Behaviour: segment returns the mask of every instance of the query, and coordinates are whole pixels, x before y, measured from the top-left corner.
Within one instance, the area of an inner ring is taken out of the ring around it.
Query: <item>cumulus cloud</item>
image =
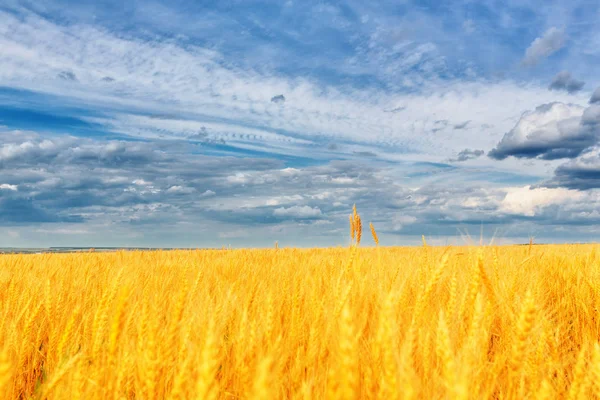
[[[321,211],[318,207],[302,206],[293,206],[288,208],[282,207],[278,208],[273,211],[273,215],[277,217],[290,218],[306,219],[317,218],[322,215]]]
[[[553,179],[545,183],[546,186],[560,186],[568,188],[584,190],[600,188],[600,147],[594,147],[578,157],[559,166],[555,171]]]
[[[400,231],[406,226],[414,223],[418,220],[415,216],[407,215],[395,215],[392,219],[392,230],[395,231]]]
[[[512,156],[519,158],[537,158],[549,160],[576,157],[586,149],[596,143],[600,134],[596,121],[597,117],[592,110],[576,105],[560,103],[552,103],[539,106],[534,110],[524,113],[514,128],[504,135],[496,147],[488,153],[490,157],[500,160]]]
[[[542,36],[535,39],[527,49],[524,57],[522,61],[523,65],[530,66],[536,65],[540,60],[549,56],[564,47],[566,40],[564,29],[553,27],[544,32]]]
[[[463,162],[472,159],[478,158],[482,156],[482,155],[486,153],[482,150],[480,150],[464,149],[458,153],[457,157],[449,159],[450,162]]]
[[[560,71],[554,78],[549,86],[549,90],[561,90],[566,91],[569,93],[575,93],[581,90],[585,84],[585,82],[576,79],[572,77],[570,72],[566,71]]]
[[[205,191],[199,196],[204,197],[211,197],[216,195],[216,193],[210,189]]]
[[[591,98],[590,99],[590,104],[595,104],[600,103],[600,87],[598,87],[594,92]]]
[[[16,191],[18,190],[17,185],[7,184],[0,184],[0,190],[7,190]]]
[[[187,187],[179,185],[174,185],[167,189],[167,193],[186,194],[190,194],[195,192],[196,190],[195,189],[191,187]]]
[[[517,188],[509,189],[505,197],[502,201],[499,210],[502,212],[512,214],[518,214],[530,217],[535,216],[542,208],[552,205],[557,205],[580,200],[584,195],[578,191],[561,188],[531,188],[531,186],[526,186]]]

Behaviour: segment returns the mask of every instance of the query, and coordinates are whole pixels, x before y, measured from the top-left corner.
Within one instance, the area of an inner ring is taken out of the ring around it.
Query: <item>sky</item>
[[[113,1],[3,0],[0,6],[0,247],[94,246],[163,247],[272,247],[277,240],[280,246],[346,246],[350,240],[348,217],[355,203],[365,225],[372,221],[383,245],[416,245],[424,235],[433,244],[501,243],[550,242],[588,242],[600,240],[600,23],[600,3],[595,0],[549,1],[534,0],[380,1]],[[363,244],[373,244],[366,231]]]

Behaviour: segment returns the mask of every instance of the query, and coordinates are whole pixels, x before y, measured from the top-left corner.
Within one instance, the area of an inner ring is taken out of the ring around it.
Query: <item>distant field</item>
[[[166,251],[15,255],[0,255],[0,398],[99,399],[279,399],[388,399],[495,398],[508,399],[568,397],[585,399],[600,398],[600,259],[597,245],[550,245],[546,246],[378,248]]]
[[[97,247],[93,248],[89,247],[60,247],[38,248],[13,248],[5,247],[0,249],[0,254],[30,254],[53,253],[65,253],[88,252],[92,251],[97,252],[109,252],[123,250],[129,250],[127,251],[135,250],[142,251],[159,250],[156,248],[136,248],[114,247]],[[174,250],[169,248],[161,248],[160,250]]]

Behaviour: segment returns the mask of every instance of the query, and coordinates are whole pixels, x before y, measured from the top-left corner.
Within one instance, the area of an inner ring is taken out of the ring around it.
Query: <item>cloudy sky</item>
[[[346,245],[349,240],[347,217],[355,203],[365,222],[374,222],[384,245],[417,244],[423,233],[432,243],[465,243],[467,236],[505,243],[526,242],[531,235],[539,242],[600,241],[600,88],[600,3],[595,0],[549,1],[532,0],[392,1],[235,1],[201,2],[84,0],[79,2],[4,0],[0,4],[0,246],[150,246],[171,247],[272,246],[276,239],[283,246]]]

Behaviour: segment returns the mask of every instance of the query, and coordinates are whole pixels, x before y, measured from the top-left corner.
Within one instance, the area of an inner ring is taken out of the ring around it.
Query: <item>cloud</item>
[[[0,184],[0,190],[6,190],[17,191],[18,189],[17,185],[7,184]]]
[[[453,127],[454,130],[462,130],[467,128],[467,126],[471,121],[469,120],[458,124],[455,124]]]
[[[521,63],[526,66],[532,66],[537,64],[540,60],[549,56],[564,47],[566,40],[564,29],[553,27],[544,32],[542,36],[535,39],[527,49],[524,57]]]
[[[472,159],[478,158],[484,154],[486,153],[482,150],[477,150],[465,149],[461,151],[460,151],[457,156],[456,158],[449,159],[450,162],[463,162]]]
[[[365,219],[373,222],[381,232],[382,242],[393,243],[397,235],[418,238],[422,235],[456,235],[457,227],[477,226],[477,233],[482,222],[488,230],[511,227],[516,218],[529,218],[529,223],[511,230],[509,235],[526,237],[534,226],[572,223],[582,232],[587,222],[580,216],[589,214],[600,204],[596,198],[571,196],[570,202],[563,203],[555,196],[551,202],[543,203],[539,198],[561,192],[544,192],[523,205],[517,201],[521,192],[462,177],[452,169],[437,167],[440,176],[397,179],[433,166],[383,164],[376,167],[368,158],[330,161],[323,164],[288,167],[275,160],[200,155],[193,144],[177,143],[146,143],[143,148],[149,162],[128,162],[124,159],[117,163],[110,157],[97,156],[116,143],[123,154],[140,160],[140,155],[130,151],[140,143],[99,139],[39,137],[33,134],[15,135],[6,133],[8,143],[2,145],[0,152],[10,143],[11,149],[25,147],[32,150],[4,160],[2,175],[6,182],[19,182],[18,191],[0,189],[0,226],[18,226],[24,237],[39,234],[35,229],[84,229],[90,232],[85,238],[65,233],[59,240],[100,245],[131,243],[159,245],[197,245],[202,238],[211,237],[203,245],[222,245],[221,239],[248,246],[269,244],[285,235],[301,243],[304,228],[310,225],[311,237],[305,244],[314,245],[317,236],[321,245],[346,242],[347,216],[352,204],[356,204]],[[138,237],[142,225],[154,226],[137,242],[127,242],[127,238]],[[76,149],[84,149],[91,164],[81,163]],[[39,157],[39,147],[52,148],[52,154]],[[237,242],[235,233],[238,229],[248,233]],[[556,204],[570,207],[557,215]],[[327,219],[327,224],[314,225],[314,221]],[[544,233],[549,236],[555,228],[546,228]],[[39,226],[48,223],[56,224],[51,227]],[[506,199],[507,192],[515,193]]]
[[[600,87],[598,87],[594,92],[591,98],[590,99],[590,104],[595,104],[600,103]]]
[[[354,151],[353,154],[358,156],[365,157],[377,157],[377,154],[371,151]]]
[[[286,99],[284,95],[277,95],[271,98],[271,102],[276,103],[285,103]]]
[[[395,215],[392,219],[392,231],[396,231],[396,232],[400,231],[407,225],[413,224],[417,222],[417,218],[413,216],[407,215]]]
[[[213,191],[211,190],[207,190],[201,194],[200,197],[211,197],[216,195],[217,194]]]
[[[326,62],[318,58],[309,70],[336,69],[331,73],[338,78],[324,82],[313,76],[284,74],[261,61],[247,66],[246,61],[228,62],[233,56],[219,48],[205,48],[156,35],[150,41],[145,34],[118,35],[99,24],[58,24],[35,13],[25,13],[21,18],[0,10],[0,19],[4,22],[0,37],[1,55],[0,86],[34,94],[20,100],[27,102],[40,91],[51,100],[36,106],[49,108],[55,104],[85,110],[83,118],[96,129],[138,139],[189,139],[239,147],[239,141],[254,146],[253,150],[307,153],[302,144],[313,145],[312,150],[324,149],[327,143],[359,143],[385,147],[395,153],[434,154],[442,160],[467,147],[488,148],[494,144],[488,135],[475,136],[468,130],[458,131],[450,138],[441,138],[434,133],[442,127],[435,120],[472,121],[470,127],[491,123],[500,130],[508,131],[511,117],[548,100],[546,88],[527,86],[508,80],[467,79],[443,65],[445,54],[432,43],[403,39],[408,28],[398,28],[389,20],[374,21],[363,28],[375,30],[357,45],[356,56],[344,57],[344,62],[333,65],[328,54]],[[278,93],[294,99],[294,107],[280,107],[271,101]],[[65,70],[77,76],[78,85],[68,84],[56,76]],[[410,86],[410,90],[387,90],[388,85]],[[390,105],[405,107],[402,113],[388,112]],[[556,96],[557,101],[568,101],[567,93]],[[110,84],[102,80],[105,76],[114,79]],[[418,28],[423,20],[409,24]],[[356,25],[348,21],[347,29]],[[50,60],[60,60],[59,66]],[[150,115],[164,115],[154,119]]]
[[[560,71],[553,79],[553,80],[549,86],[549,90],[563,90],[569,93],[575,93],[581,90],[585,84],[585,82],[577,80],[572,77],[570,72],[566,71]]]
[[[173,193],[190,194],[195,192],[196,191],[194,188],[181,186],[182,185],[174,185],[167,189],[167,193]]]
[[[273,211],[273,215],[277,217],[287,218],[308,219],[318,218],[322,215],[321,211],[318,207],[302,206],[293,206],[288,208],[282,207],[278,208]]]
[[[247,172],[276,168],[281,164],[274,160],[261,160],[253,158],[240,158],[193,155],[193,148],[170,144],[96,140],[67,137],[40,138],[34,135],[26,135],[19,141],[18,137],[7,133],[8,142],[0,145],[0,167],[3,176],[10,181],[19,181],[19,192],[12,190],[17,185],[3,184],[1,192],[14,192],[31,202],[32,221],[49,222],[73,219],[81,222],[79,215],[90,215],[90,210],[95,209],[111,218],[123,219],[113,213],[119,208],[158,203],[164,203],[174,207],[188,204],[191,196],[201,199],[216,196],[216,192],[206,187],[215,186],[232,170],[243,170]]]
[[[596,123],[596,118],[590,110],[577,105],[558,103],[551,103],[539,106],[533,111],[529,111],[524,113],[514,128],[504,135],[502,139],[495,148],[488,153],[490,157],[499,160],[512,156],[519,158],[538,158],[548,160],[576,157],[589,147],[595,144],[598,140],[600,132]]]
[[[574,189],[584,190],[595,189],[600,189],[600,147],[595,147],[590,149],[576,158],[558,166],[554,173],[554,177],[549,181],[544,183],[547,186],[554,187],[559,186]]]
[[[57,74],[58,78],[68,81],[77,81],[77,77],[76,76],[73,72],[67,71],[62,71]]]
[[[534,216],[543,208],[552,205],[558,205],[580,200],[583,196],[581,192],[562,188],[532,188],[528,186],[517,188],[509,189],[499,208],[499,211],[510,214],[518,214],[530,217]]]
[[[384,112],[395,113],[397,113],[403,111],[408,107],[405,106],[399,106],[388,110],[384,110]]]

